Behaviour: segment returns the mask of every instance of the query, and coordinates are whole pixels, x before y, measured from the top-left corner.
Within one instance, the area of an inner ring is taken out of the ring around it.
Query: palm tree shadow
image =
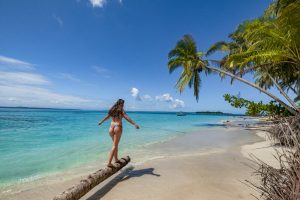
[[[123,181],[125,181],[131,178],[136,177],[140,177],[144,175],[152,175],[158,177],[160,176],[160,174],[154,173],[154,168],[149,168],[137,170],[133,170],[134,167],[130,167],[121,172],[121,173],[111,180],[100,189],[87,199],[88,200],[99,200],[105,196],[110,190],[120,182]]]

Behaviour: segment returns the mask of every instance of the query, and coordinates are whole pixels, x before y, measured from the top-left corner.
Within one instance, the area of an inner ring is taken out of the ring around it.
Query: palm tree
[[[115,163],[113,168],[109,167],[107,167],[103,169],[98,170],[94,173],[90,174],[85,178],[81,179],[80,182],[75,185],[74,185],[66,190],[60,194],[54,197],[53,200],[75,200],[79,199],[91,190],[96,186],[114,174],[120,170],[130,162],[130,158],[131,157],[127,156],[125,157],[120,159],[118,163]]]
[[[221,68],[231,72],[236,75],[242,76],[249,72],[254,72],[255,82],[264,89],[268,89],[275,86],[291,105],[300,113],[300,109],[294,101],[300,100],[300,13],[300,0],[277,0],[269,6],[265,13],[261,18],[251,21],[247,21],[241,24],[233,34],[229,34],[230,42],[221,41],[211,46],[207,52],[207,56],[217,51],[222,51],[228,54],[218,63]],[[295,93],[296,97],[293,102],[285,91],[290,91]]]
[[[205,54],[197,51],[196,43],[192,41],[190,36],[184,36],[183,39],[178,42],[176,48],[175,48],[169,52],[169,72],[171,73],[179,67],[183,67],[183,71],[176,84],[177,88],[181,93],[186,86],[189,85],[190,89],[193,85],[194,89],[194,95],[198,102],[199,96],[199,89],[201,81],[199,74],[201,72],[204,70],[206,74],[209,73],[208,68],[204,67],[209,63],[205,60],[201,59]]]
[[[228,51],[231,53],[229,53],[222,65],[228,68],[238,69],[243,74],[246,70],[244,69],[253,69],[259,79],[255,80],[260,84],[258,85],[268,88],[275,85],[281,93],[294,108],[300,113],[300,108],[291,100],[283,89],[284,88],[293,90],[299,99],[300,89],[299,83],[300,75],[300,1],[286,0],[277,1],[271,8],[276,7],[275,12],[277,15],[273,18],[262,18],[244,23],[244,28],[241,34],[245,48],[239,52],[234,49]],[[216,51],[215,47],[209,51]],[[287,2],[293,2],[288,5]]]
[[[198,52],[197,48],[196,43],[193,38],[189,35],[184,35],[182,39],[177,42],[175,48],[170,51],[168,57],[169,57],[168,68],[170,73],[171,73],[178,68],[182,66],[183,70],[178,81],[176,85],[179,91],[182,92],[184,88],[188,85],[191,87],[193,84],[194,88],[194,95],[198,101],[199,97],[199,91],[201,80],[199,73],[203,72],[207,72],[214,71],[219,73],[222,75],[226,75],[232,78],[240,81],[255,88],[264,93],[278,102],[292,113],[297,114],[298,112],[275,96],[263,88],[251,82],[244,79],[238,75],[236,75],[229,71],[225,69],[217,68],[210,66],[208,61],[203,59],[204,53],[202,52]]]

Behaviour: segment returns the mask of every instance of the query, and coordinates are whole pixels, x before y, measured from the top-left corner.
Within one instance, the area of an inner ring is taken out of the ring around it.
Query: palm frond
[[[200,77],[199,73],[203,71],[207,74],[211,72],[206,67],[209,61],[201,59],[205,56],[204,52],[197,51],[196,43],[191,35],[184,35],[182,39],[177,42],[175,47],[170,51],[168,55],[169,59],[168,64],[168,68],[170,73],[179,68],[182,68],[182,72],[176,84],[176,88],[182,93],[186,86],[194,87],[194,94],[198,102],[199,97]]]
[[[214,44],[207,50],[206,55],[207,56],[209,56],[217,51],[226,52],[230,51],[230,44],[224,41],[219,41],[221,42],[218,42]]]
[[[190,73],[182,72],[182,73],[176,84],[176,86],[180,93],[182,93],[185,88],[191,80],[191,79],[193,75],[194,74]]]

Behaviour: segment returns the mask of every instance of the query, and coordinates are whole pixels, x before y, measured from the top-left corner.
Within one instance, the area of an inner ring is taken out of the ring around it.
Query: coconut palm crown
[[[293,108],[289,106],[284,102],[277,97],[258,85],[244,79],[240,76],[235,74],[231,71],[224,68],[217,68],[210,66],[208,60],[204,60],[202,56],[206,55],[202,52],[198,52],[196,43],[191,35],[184,35],[182,39],[178,41],[175,47],[170,51],[168,56],[169,58],[168,64],[168,68],[170,73],[179,68],[183,68],[181,74],[176,84],[177,89],[182,92],[187,85],[194,88],[194,95],[198,102],[199,96],[199,91],[201,82],[200,73],[205,71],[205,75],[212,71],[219,73],[219,74],[228,76],[232,78],[240,81],[250,86],[255,88],[264,93],[278,102],[292,113],[297,114],[298,112]]]
[[[177,89],[182,92],[187,85],[191,88],[193,85],[194,91],[194,95],[198,102],[199,96],[199,90],[201,83],[201,79],[200,74],[203,70],[206,74],[210,71],[207,67],[208,61],[202,59],[205,53],[197,51],[197,47],[195,42],[191,35],[184,35],[182,39],[178,41],[174,49],[171,50],[168,55],[169,58],[168,65],[169,72],[171,73],[178,68],[182,66],[183,70],[176,84]]]

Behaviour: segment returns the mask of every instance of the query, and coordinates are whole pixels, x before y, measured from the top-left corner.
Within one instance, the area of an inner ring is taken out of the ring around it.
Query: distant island
[[[243,116],[246,114],[240,114],[226,113],[219,111],[197,111],[193,113],[196,114],[206,114],[221,115],[230,115],[233,116],[231,115],[236,116]]]
[[[34,107],[18,106],[0,106],[0,108],[16,109],[38,109],[53,110],[80,110],[80,109],[64,108],[55,108],[39,107]]]
[[[225,113],[218,111],[198,111],[194,113],[199,114],[232,114],[230,113]]]
[[[242,116],[245,114],[240,114],[226,113],[219,111],[201,111],[191,112],[187,112],[179,111],[181,112],[171,111],[126,111],[129,113],[136,113],[134,112],[143,113],[162,114],[174,114],[174,113],[182,115],[193,114],[203,114],[222,115],[231,115],[238,116]],[[60,110],[81,111],[86,111],[103,112],[107,112],[107,110],[91,110],[66,108],[53,108],[39,107],[35,107],[17,106],[0,106],[0,110],[1,108],[10,109],[21,109],[36,110],[40,110],[38,109],[45,110]]]

